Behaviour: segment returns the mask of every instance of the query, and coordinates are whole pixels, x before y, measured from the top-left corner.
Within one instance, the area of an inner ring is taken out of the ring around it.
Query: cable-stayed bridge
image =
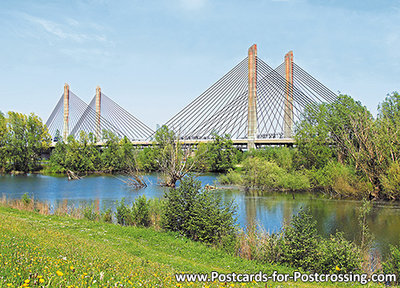
[[[168,128],[173,130],[183,143],[190,144],[212,141],[214,135],[229,135],[235,144],[250,149],[258,146],[280,144],[289,145],[294,143],[293,134],[295,123],[300,120],[305,107],[325,102],[334,102],[338,96],[299,66],[293,60],[293,51],[288,52],[285,56],[284,62],[274,69],[257,56],[257,45],[249,47],[248,55],[226,74],[169,120],[165,124]],[[67,83],[64,88],[64,92],[46,123],[53,140],[58,140],[56,134],[66,140],[69,135],[79,137],[80,131],[93,134],[101,145],[102,134],[104,130],[108,130],[120,137],[126,137],[138,145],[149,145],[155,132],[108,97],[97,87],[95,96],[88,105],[68,89]]]

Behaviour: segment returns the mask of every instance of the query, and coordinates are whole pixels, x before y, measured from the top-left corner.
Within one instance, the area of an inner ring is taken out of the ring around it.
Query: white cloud
[[[107,38],[103,35],[91,34],[84,33],[75,30],[79,30],[81,26],[79,22],[75,20],[70,18],[66,19],[66,24],[57,23],[46,19],[30,15],[25,13],[21,15],[24,19],[38,26],[42,29],[49,34],[58,38],[62,40],[70,40],[76,42],[93,41],[106,42]]]

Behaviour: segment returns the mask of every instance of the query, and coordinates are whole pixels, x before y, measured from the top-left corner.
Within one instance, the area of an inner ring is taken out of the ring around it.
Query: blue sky
[[[64,82],[69,83],[72,91],[88,103],[93,96],[96,86],[100,85],[104,93],[152,128],[165,122],[222,76],[246,56],[248,47],[254,43],[258,44],[258,56],[274,67],[283,61],[284,53],[294,50],[294,61],[333,91],[349,94],[376,113],[376,107],[388,93],[400,90],[400,1],[290,0],[237,1],[185,0],[157,1],[116,1],[98,0],[76,1],[4,1],[0,3],[0,87],[1,111],[35,112],[46,121],[63,91]]]

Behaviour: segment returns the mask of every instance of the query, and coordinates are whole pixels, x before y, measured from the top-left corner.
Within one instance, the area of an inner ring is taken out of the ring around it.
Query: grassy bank
[[[195,273],[228,272],[253,273],[261,271],[268,273],[276,270],[282,273],[290,273],[294,270],[279,266],[261,264],[229,255],[224,252],[187,239],[173,233],[159,232],[149,228],[127,227],[111,224],[74,219],[67,216],[50,216],[0,206],[0,264],[2,268],[0,272],[0,287],[63,287],[206,287],[266,287],[264,283],[245,283],[241,284],[221,283],[177,283],[174,278],[174,274],[180,272]],[[299,283],[270,283],[268,287],[280,286],[315,287],[321,286],[297,282]]]

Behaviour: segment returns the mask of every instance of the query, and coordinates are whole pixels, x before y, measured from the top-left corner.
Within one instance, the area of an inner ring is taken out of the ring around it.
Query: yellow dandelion
[[[59,276],[63,276],[64,275],[63,272],[62,272],[58,270],[57,272],[56,270],[56,274]]]
[[[44,283],[46,281],[42,278],[40,278],[39,281],[39,283]]]
[[[337,265],[335,269],[338,271],[342,270],[340,269]]]
[[[27,284],[31,282],[29,281],[31,280],[27,279],[23,282]]]

